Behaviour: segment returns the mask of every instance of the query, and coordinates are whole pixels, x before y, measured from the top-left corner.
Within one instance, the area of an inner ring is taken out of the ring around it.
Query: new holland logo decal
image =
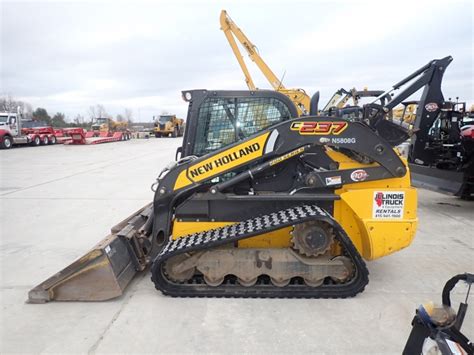
[[[214,160],[208,161],[202,164],[195,167],[189,169],[189,173],[191,178],[197,178],[201,175],[211,172],[216,168],[223,167],[228,164],[232,162],[236,161],[252,153],[258,152],[261,148],[261,144],[257,142],[252,144],[230,152],[227,154],[220,157],[216,157]]]
[[[254,160],[260,157],[264,154],[264,148],[270,132],[266,132],[258,136],[242,143],[229,148],[217,153],[208,155],[208,158],[204,157],[195,161],[186,169],[180,172],[177,178],[174,186],[174,190],[182,188],[198,182],[206,180],[231,170],[236,167]]]
[[[290,129],[294,131],[298,131],[302,135],[338,135],[344,131],[348,127],[348,122],[342,121],[298,121],[292,123]]]

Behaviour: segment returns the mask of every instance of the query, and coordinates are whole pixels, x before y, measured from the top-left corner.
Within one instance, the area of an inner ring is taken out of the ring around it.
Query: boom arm
[[[257,52],[256,47],[240,29],[232,20],[225,10],[222,10],[220,17],[221,30],[223,31],[245,75],[247,84],[250,90],[255,90],[256,88],[251,78],[243,58],[234,38],[234,35],[246,50],[251,60],[256,63],[256,64],[272,86],[274,90],[285,89],[285,88],[281,82],[260,56]]]
[[[258,53],[256,47],[233,21],[228,15],[226,11],[222,9],[220,17],[220,21],[221,29],[224,33],[241,68],[244,74],[246,83],[250,90],[255,90],[257,89],[252,79],[235,39],[236,38],[246,50],[251,60],[255,63],[271,85],[274,90],[281,92],[290,98],[295,104],[300,114],[309,112],[310,100],[309,96],[305,93],[303,89],[287,89],[269,67]]]
[[[257,89],[249,72],[242,55],[238,47],[234,37],[232,33],[231,27],[235,27],[240,35],[246,39],[245,35],[235,25],[226,14],[225,10],[223,10],[220,17],[221,27],[229,43],[240,66],[244,74],[247,85],[250,90],[255,90]],[[253,46],[250,41],[244,42],[253,48]]]
[[[445,103],[441,87],[444,72],[453,59],[450,55],[441,59],[436,59],[431,61],[408,76],[396,84],[389,90],[380,95],[373,103],[364,106],[364,117],[369,118],[371,125],[377,129],[380,134],[380,128],[387,132],[390,131],[394,132],[398,129],[407,132],[407,136],[400,139],[398,143],[399,144],[414,133],[415,135],[412,139],[413,145],[411,155],[413,160],[417,159],[426,163],[431,161],[433,154],[428,150],[426,150],[426,144],[429,140],[429,132],[440,111],[444,108]],[[412,127],[406,127],[402,117],[399,122],[388,117],[388,113],[393,110],[396,106],[404,101],[423,87],[423,91],[418,104],[415,121]],[[375,104],[375,102],[382,98],[387,96],[404,85],[408,85],[388,103]],[[372,110],[375,114],[370,113]]]
[[[418,77],[418,79],[411,84],[384,106],[390,110],[405,100],[420,89],[424,87],[424,91],[419,104],[422,105],[437,99],[442,98],[441,89],[441,84],[442,76],[446,68],[452,62],[452,57],[450,56],[437,60],[433,60],[393,86],[391,90],[382,94],[381,96],[385,96],[398,89],[412,80]]]

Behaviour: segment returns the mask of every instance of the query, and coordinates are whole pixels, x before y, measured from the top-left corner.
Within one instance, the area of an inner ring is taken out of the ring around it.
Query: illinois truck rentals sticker
[[[373,199],[373,213],[372,217],[375,219],[401,219],[403,218],[405,198],[405,192],[401,191],[375,191]]]

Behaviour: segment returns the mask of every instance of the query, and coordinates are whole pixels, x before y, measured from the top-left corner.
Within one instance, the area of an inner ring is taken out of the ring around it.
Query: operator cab
[[[0,126],[4,125],[8,125],[9,123],[9,116],[7,115],[0,114]]]
[[[167,122],[171,122],[173,120],[174,116],[172,115],[160,115],[158,119],[158,122],[162,124],[166,124]]]
[[[100,124],[99,125],[107,123],[107,118],[97,118],[96,120],[96,124]]]
[[[7,113],[1,113],[0,116],[0,126],[7,126],[7,128],[2,128],[5,129],[9,129],[11,125],[12,126],[15,126],[17,118],[16,115]]]
[[[297,109],[288,97],[278,92],[265,90],[253,91],[220,91],[193,90],[183,92],[183,99],[189,103],[187,126],[182,147],[178,148],[177,156],[182,153],[182,157],[191,156],[202,156],[242,140],[271,126],[298,116]]]
[[[100,130],[101,126],[105,124],[106,125],[108,121],[108,119],[106,118],[96,118],[94,124],[93,122],[92,127],[91,125],[92,130]]]

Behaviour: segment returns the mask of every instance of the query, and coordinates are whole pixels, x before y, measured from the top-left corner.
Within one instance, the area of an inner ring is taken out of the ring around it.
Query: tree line
[[[34,111],[32,106],[28,103],[20,100],[16,100],[10,96],[0,97],[0,112],[17,112],[19,106],[23,119],[28,120],[34,120],[41,121],[49,125],[57,128],[74,127],[90,128],[94,120],[98,118],[107,118],[114,119],[112,115],[108,114],[104,106],[100,104],[90,106],[87,112],[89,117],[87,118],[79,114],[70,121],[66,119],[65,113],[58,112],[51,116],[45,108],[38,107]],[[116,115],[115,120],[119,122],[128,122],[130,125],[133,121],[133,113],[131,109],[125,108],[124,113]]]

